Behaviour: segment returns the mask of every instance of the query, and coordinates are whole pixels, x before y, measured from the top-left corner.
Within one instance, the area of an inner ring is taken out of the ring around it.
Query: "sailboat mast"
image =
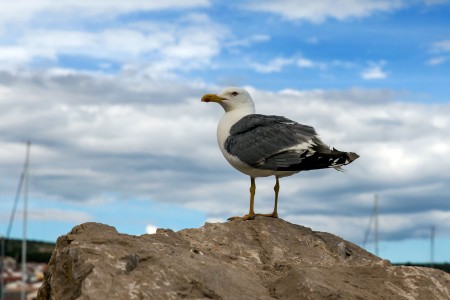
[[[379,195],[375,194],[374,205],[374,233],[375,251],[375,255],[379,256],[379,221],[378,217],[379,213],[378,208],[378,196]]]
[[[27,228],[28,206],[28,196],[29,174],[29,160],[31,143],[28,140],[27,144],[25,170],[24,174],[25,174],[24,198],[23,221],[23,226],[22,249],[22,283],[21,296],[21,300],[25,300],[26,296],[27,271],[26,263],[27,249]]]

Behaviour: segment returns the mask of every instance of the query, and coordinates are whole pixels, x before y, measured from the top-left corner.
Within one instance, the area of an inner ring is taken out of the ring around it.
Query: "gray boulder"
[[[85,223],[73,228],[71,232],[59,238],[45,275],[45,280],[39,291],[38,299],[79,299],[83,300],[120,299],[301,299],[450,299],[450,275],[439,270],[418,267],[395,266],[355,245],[329,233],[319,232],[278,219],[259,217],[250,221],[235,221],[224,223],[207,223],[199,229],[187,229],[176,232],[159,228],[156,234],[133,236],[119,233],[111,226],[95,223]]]

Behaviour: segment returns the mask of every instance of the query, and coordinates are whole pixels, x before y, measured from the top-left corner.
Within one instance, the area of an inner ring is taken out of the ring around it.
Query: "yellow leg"
[[[254,211],[254,201],[256,189],[255,178],[251,177],[250,196],[250,204],[249,213],[245,215],[242,217],[231,217],[227,219],[231,221],[240,220],[249,220],[254,219],[256,215]]]
[[[275,200],[274,209],[272,213],[270,214],[256,214],[259,216],[264,216],[269,217],[278,218],[277,208],[278,198],[279,188],[280,190],[279,179],[277,175],[276,178],[276,183],[274,187],[275,195]]]
[[[275,202],[273,214],[273,217],[278,218],[277,208],[278,200],[278,195],[280,187],[279,183],[279,179],[276,175],[276,183],[274,187],[275,195]]]
[[[241,220],[247,220],[254,219],[255,215],[256,215],[254,211],[254,200],[256,189],[255,178],[253,177],[251,177],[250,196],[250,202],[249,213],[241,218],[243,219]]]

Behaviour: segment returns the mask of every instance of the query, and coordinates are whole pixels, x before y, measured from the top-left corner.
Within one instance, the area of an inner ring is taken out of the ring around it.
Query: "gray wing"
[[[225,149],[231,154],[238,157],[242,161],[255,168],[277,170],[289,170],[294,166],[300,167],[301,163],[305,161],[305,158],[309,157],[318,151],[323,152],[330,152],[329,147],[324,144],[318,137],[313,127],[300,124],[284,117],[254,114],[244,117],[230,128],[230,135],[225,142]]]

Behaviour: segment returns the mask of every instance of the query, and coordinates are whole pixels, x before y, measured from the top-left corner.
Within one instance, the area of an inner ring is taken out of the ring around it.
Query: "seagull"
[[[314,128],[310,126],[300,124],[282,116],[256,114],[254,103],[248,91],[242,88],[230,87],[217,94],[206,94],[201,98],[201,102],[215,102],[221,105],[225,112],[217,127],[217,138],[220,149],[226,160],[236,169],[249,176],[251,180],[249,213],[240,218],[244,220],[250,220],[258,216],[278,218],[277,206],[279,189],[279,178],[289,176],[302,171],[327,168],[334,168],[342,172],[341,166],[346,165],[357,159],[359,155],[352,152],[343,152],[330,147],[321,141]],[[273,212],[269,214],[255,214],[254,209],[254,201],[256,189],[255,177],[275,176],[276,182],[274,188],[275,195]]]

